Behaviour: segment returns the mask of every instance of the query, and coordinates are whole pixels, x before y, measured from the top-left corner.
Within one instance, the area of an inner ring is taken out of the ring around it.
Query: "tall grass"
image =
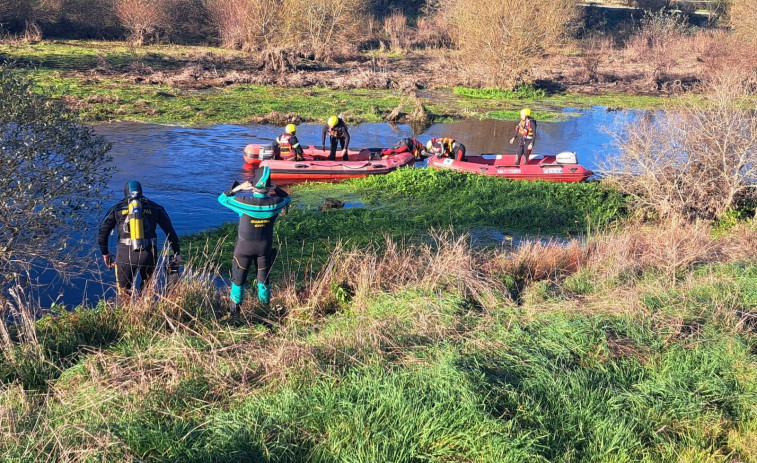
[[[273,306],[282,305],[282,315],[263,326],[254,318],[228,319],[223,315],[225,292],[212,281],[213,267],[191,267],[169,293],[154,289],[120,311],[106,305],[97,316],[110,315],[120,322],[119,336],[105,344],[85,336],[76,341],[78,354],[59,364],[58,374],[47,378],[47,395],[38,395],[17,376],[4,376],[0,393],[0,461],[152,460],[157,461],[412,461],[425,460],[528,461],[690,461],[738,459],[748,462],[757,432],[757,370],[754,355],[757,270],[747,255],[734,254],[734,240],[757,236],[753,223],[719,236],[695,233],[686,238],[680,229],[668,229],[668,234],[700,244],[682,248],[696,258],[675,260],[685,270],[671,286],[667,272],[658,272],[654,240],[666,231],[629,227],[624,233],[642,235],[633,251],[618,259],[615,254],[626,245],[621,232],[591,236],[589,246],[529,244],[487,252],[471,248],[467,237],[441,233],[425,243],[386,242],[353,250],[340,243],[315,278],[291,295],[287,285],[275,285]],[[36,322],[37,337],[44,346],[70,346],[70,338],[91,323],[82,311]],[[508,298],[507,278],[520,280],[526,293],[545,280],[555,285],[549,299]],[[562,287],[580,272],[591,272],[594,282],[605,278],[608,292],[578,294]],[[613,280],[616,264],[638,269],[637,277]],[[51,322],[55,322],[59,344],[42,335]],[[612,290],[625,296],[603,306]]]

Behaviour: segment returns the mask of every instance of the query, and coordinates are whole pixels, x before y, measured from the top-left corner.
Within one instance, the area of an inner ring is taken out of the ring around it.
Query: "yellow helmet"
[[[293,124],[287,124],[285,128],[285,132],[288,134],[295,134],[296,130],[296,126]]]
[[[429,152],[432,149],[433,145],[433,140],[428,140],[428,142],[426,144],[426,148]]]
[[[328,126],[332,128],[337,125],[338,121],[338,117],[336,116],[332,116],[328,118]]]
[[[525,108],[521,110],[520,114],[521,118],[529,117],[531,115],[531,111],[529,108]]]

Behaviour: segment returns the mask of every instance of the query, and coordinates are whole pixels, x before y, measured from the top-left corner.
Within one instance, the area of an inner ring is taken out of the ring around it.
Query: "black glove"
[[[240,185],[238,181],[235,180],[230,188],[224,192],[224,195],[228,196],[232,196],[236,193],[233,192],[233,189]]]

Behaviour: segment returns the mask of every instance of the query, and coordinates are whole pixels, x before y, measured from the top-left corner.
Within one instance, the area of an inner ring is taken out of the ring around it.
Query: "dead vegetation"
[[[564,39],[568,31],[565,25],[575,18],[577,13],[575,2],[568,0],[546,0],[532,3],[525,7],[519,0],[444,0],[439,11],[443,17],[456,47],[461,53],[456,57],[460,64],[458,72],[471,73],[484,84],[510,87],[531,79],[527,75],[534,62]],[[482,76],[481,70],[486,70],[486,75]],[[486,18],[482,20],[482,11]]]
[[[607,160],[602,168],[608,180],[633,197],[637,210],[664,218],[682,217],[688,220],[706,220],[719,219],[726,211],[739,207],[738,202],[752,191],[750,186],[757,180],[757,120],[750,110],[751,104],[745,82],[751,79],[751,75],[729,70],[710,76],[704,95],[704,104],[680,104],[676,109],[664,109],[653,115],[635,120],[617,132],[615,143],[621,155]]]
[[[417,19],[398,9],[379,17],[370,16],[376,5],[368,0],[321,0],[317,2],[256,0],[211,1],[204,3],[193,0],[162,0],[155,2],[120,0],[112,4],[101,0],[91,0],[88,9],[119,22],[134,44],[170,41],[180,43],[190,29],[227,48],[248,52],[238,59],[199,59],[185,66],[200,65],[201,69],[189,76],[181,70],[102,66],[82,71],[90,77],[101,74],[134,76],[135,81],[190,89],[226,86],[240,83],[271,84],[292,87],[327,86],[338,88],[399,88],[408,77],[425,88],[460,85],[512,87],[521,83],[534,83],[546,89],[591,94],[608,91],[636,94],[666,95],[692,90],[714,70],[726,68],[754,68],[757,58],[756,48],[748,46],[753,29],[748,26],[750,2],[733,2],[730,20],[736,33],[715,26],[695,28],[687,23],[688,13],[676,13],[663,9],[644,15],[640,21],[617,27],[610,24],[573,36],[576,12],[569,0],[549,0],[523,9],[519,4],[474,0],[448,0],[428,3]],[[0,24],[13,24],[27,16],[42,36],[57,20],[86,21],[80,6],[56,4],[57,12],[40,16],[38,9],[0,9]],[[487,27],[481,27],[480,11],[487,11]],[[536,14],[540,21],[528,20]]]

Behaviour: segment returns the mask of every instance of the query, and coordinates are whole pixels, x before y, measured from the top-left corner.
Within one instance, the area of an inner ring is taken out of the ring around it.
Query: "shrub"
[[[681,104],[680,108],[662,110],[651,117],[638,119],[625,126],[614,140],[620,151],[620,156],[609,159],[601,166],[601,170],[624,191],[633,195],[638,209],[663,217],[683,216],[689,219],[717,219],[728,209],[738,206],[737,201],[757,178],[757,116],[751,111],[746,110],[749,106],[742,76],[729,70],[712,77],[706,93],[706,101],[691,105]]]
[[[152,40],[157,40],[160,34],[165,31],[169,22],[169,18],[168,11],[164,7],[166,2],[151,0],[117,0],[115,8],[116,10],[116,15],[121,23],[129,32],[128,40],[134,44],[141,45]]]
[[[270,0],[209,0],[208,5],[209,13],[217,28],[221,43],[228,48],[239,48],[247,50],[260,50],[275,45],[275,41],[281,34],[283,23],[286,19],[286,15],[281,15],[282,8],[277,2]]]
[[[319,0],[315,1],[287,0],[282,3],[271,0],[234,0],[228,1],[212,0],[208,5],[209,12],[215,23],[224,46],[254,51],[287,48],[305,49],[314,54],[316,59],[328,58],[340,52],[345,46],[356,43],[361,36],[364,23],[364,13],[367,9],[367,0]]]
[[[757,42],[757,0],[733,0],[729,11],[730,23],[735,31],[742,39],[748,43],[753,43]]]
[[[284,6],[285,10],[293,13],[287,16],[286,36],[281,39],[291,45],[304,44],[314,53],[316,59],[329,58],[340,53],[346,47],[352,46],[361,38],[365,25],[365,15],[368,10],[368,0],[286,0]]]
[[[73,272],[77,258],[77,246],[83,243],[71,237],[72,231],[88,229],[90,218],[98,208],[100,193],[107,184],[112,168],[108,166],[110,159],[107,153],[111,146],[103,137],[95,134],[94,129],[79,124],[76,114],[35,89],[28,78],[11,69],[0,67],[0,129],[0,234],[0,278],[28,272],[33,266],[51,266],[63,274]],[[82,255],[77,259],[87,259]]]
[[[470,70],[489,84],[509,86],[519,81],[526,80],[526,74],[535,59],[539,59],[543,53],[560,42],[567,29],[566,25],[577,13],[574,2],[570,0],[546,0],[531,3],[526,6],[519,0],[443,0],[440,11],[447,20],[447,25],[454,42],[461,52],[461,61],[465,68]]]
[[[23,26],[25,40],[40,40],[42,37],[40,23],[52,22],[58,19],[61,9],[62,0],[6,0],[0,3],[0,24],[5,23],[14,23],[18,26]]]

